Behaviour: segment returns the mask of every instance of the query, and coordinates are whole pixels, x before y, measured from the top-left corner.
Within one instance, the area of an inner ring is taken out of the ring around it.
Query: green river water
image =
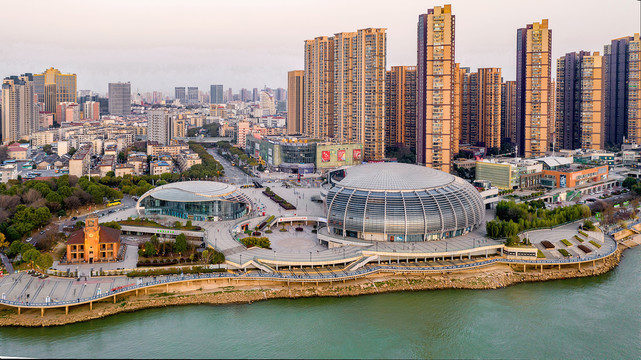
[[[626,251],[619,268],[599,277],[524,284],[497,290],[449,290],[397,293],[343,298],[320,298],[258,302],[250,305],[200,306],[171,307],[118,315],[104,319],[52,328],[0,328],[0,356],[106,358],[197,358],[201,357],[242,358],[539,358],[641,358],[641,247]]]

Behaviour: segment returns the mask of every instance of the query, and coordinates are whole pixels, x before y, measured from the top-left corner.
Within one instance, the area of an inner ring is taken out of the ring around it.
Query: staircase
[[[370,262],[374,260],[378,259],[378,255],[374,255],[370,256],[367,257],[363,256],[362,256],[356,260],[349,264],[343,269],[345,272],[354,271],[360,268]]]

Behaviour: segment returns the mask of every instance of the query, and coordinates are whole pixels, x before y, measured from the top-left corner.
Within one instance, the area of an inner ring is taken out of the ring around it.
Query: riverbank
[[[0,308],[0,326],[38,327],[63,325],[108,317],[116,314],[153,308],[182,305],[207,304],[217,305],[247,303],[272,299],[319,297],[332,297],[353,296],[393,292],[450,289],[495,289],[526,282],[538,282],[601,275],[616,267],[620,262],[621,250],[617,250],[615,254],[593,265],[560,269],[554,268],[541,270],[530,267],[525,273],[522,266],[494,265],[479,269],[447,273],[382,273],[342,283],[327,284],[299,283],[287,285],[279,282],[257,281],[244,281],[229,283],[225,280],[211,283],[202,281],[191,285],[181,284],[172,287],[169,292],[165,292],[165,287],[150,290],[147,295],[134,295],[124,296],[115,303],[108,300],[93,303],[93,310],[89,310],[89,305],[70,308],[69,314],[65,315],[64,309],[47,309],[43,317],[38,309],[23,309],[20,316],[14,308]]]

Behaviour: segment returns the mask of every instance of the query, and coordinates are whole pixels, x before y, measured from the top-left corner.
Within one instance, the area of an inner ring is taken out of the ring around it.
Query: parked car
[[[70,219],[74,221],[78,219],[76,216],[74,216]]]

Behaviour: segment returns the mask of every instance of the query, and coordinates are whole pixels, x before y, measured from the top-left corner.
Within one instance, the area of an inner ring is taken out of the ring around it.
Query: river
[[[0,356],[98,358],[197,358],[201,357],[240,358],[495,358],[641,358],[641,247],[626,251],[619,267],[599,277],[521,284],[498,290],[449,290],[397,293],[343,298],[319,298],[258,302],[250,305],[192,306],[151,309],[82,323],[50,328],[0,328]]]

